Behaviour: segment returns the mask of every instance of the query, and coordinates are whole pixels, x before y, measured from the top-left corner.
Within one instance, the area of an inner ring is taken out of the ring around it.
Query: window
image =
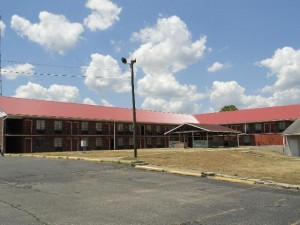
[[[146,128],[147,131],[150,132],[151,132],[152,128],[151,125],[147,125]]]
[[[151,138],[147,138],[147,145],[152,145],[152,139]]]
[[[102,131],[102,123],[96,123],[96,131]]]
[[[131,146],[135,145],[134,144],[133,138],[130,138],[129,141],[129,145]]]
[[[244,131],[242,132],[246,133],[249,133],[249,124],[245,124],[244,127]]]
[[[243,137],[244,143],[245,144],[247,145],[250,144],[250,136],[246,135],[248,136],[245,136]]]
[[[264,133],[273,133],[274,131],[275,124],[273,123],[264,123]]]
[[[233,125],[232,124],[231,129],[236,130],[238,130],[238,125]]]
[[[62,130],[62,121],[55,121],[54,124],[54,128],[56,131],[61,130]]]
[[[37,120],[36,123],[36,129],[39,130],[45,130],[45,120]]]
[[[36,141],[36,147],[43,147],[44,145],[45,139],[43,138],[37,138]]]
[[[118,132],[122,132],[123,130],[123,124],[118,124],[117,126],[117,130]]]
[[[157,145],[161,145],[161,138],[157,138]]]
[[[161,126],[156,126],[156,131],[157,133],[161,133]]]
[[[81,130],[84,131],[88,131],[88,122],[82,122],[81,126]]]
[[[56,147],[62,147],[62,138],[54,138],[54,147],[58,148]]]
[[[102,147],[103,141],[102,143],[102,138],[96,138],[96,147]]]
[[[262,127],[261,124],[255,124],[255,131],[257,132],[261,132]]]
[[[282,131],[286,129],[286,125],[285,122],[279,122],[279,126],[278,124],[279,128],[279,130]]]
[[[133,130],[133,124],[129,124],[129,131],[133,132],[134,128]]]
[[[117,140],[118,146],[123,146],[123,138],[119,137]]]

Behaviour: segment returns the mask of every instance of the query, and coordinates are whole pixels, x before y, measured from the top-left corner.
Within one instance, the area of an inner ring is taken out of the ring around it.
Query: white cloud
[[[265,86],[262,90],[266,93],[267,92],[274,93],[283,91],[288,90],[294,88],[300,88],[300,50],[295,50],[290,47],[285,47],[281,49],[277,49],[275,53],[272,58],[268,58],[259,62],[257,65],[267,67],[271,71],[271,75],[276,75],[277,79],[275,83],[269,86]]]
[[[271,105],[278,105],[295,104],[299,104],[300,102],[299,98],[300,94],[300,89],[298,88],[292,88],[290,89],[284,90],[275,92],[270,99]]]
[[[6,27],[5,23],[2,21],[0,21],[0,25],[1,33],[0,35],[3,36],[4,36],[5,31]]]
[[[93,105],[97,105],[93,100],[89,98],[86,98],[83,100],[83,104]]]
[[[194,85],[186,85],[188,84],[181,85],[172,74],[148,74],[138,81],[138,87],[137,91],[140,96],[145,97],[149,96],[158,98],[162,97],[167,98],[188,98],[193,101],[197,101],[203,98],[203,95],[197,92],[197,87]]]
[[[172,74],[158,74],[152,75],[148,74],[138,81],[138,87],[137,92],[140,96],[146,98],[142,104],[142,109],[150,109],[154,110],[171,112],[190,113],[195,113],[199,110],[200,106],[197,102],[205,97],[205,96],[197,91],[197,87],[194,85],[186,85],[188,84],[181,85],[175,78]]]
[[[23,37],[27,37],[30,41],[34,42],[40,45],[50,52],[56,52],[60,54],[64,54],[68,49],[76,47],[75,46],[80,39],[80,35],[84,30],[82,25],[78,23],[71,23],[67,20],[65,16],[61,15],[56,15],[45,11],[41,11],[39,15],[40,23],[36,23],[34,24],[29,21],[28,20],[17,15],[12,16],[11,23],[11,28],[15,30],[19,35]]]
[[[205,35],[194,42],[192,42],[191,35],[187,28],[186,24],[177,16],[173,16],[168,18],[159,18],[155,27],[147,28],[143,29],[139,32],[132,35],[132,40],[142,41],[142,45],[131,55],[138,60],[137,66],[142,68],[145,73],[162,72],[169,72],[173,73],[184,69],[189,65],[202,58],[206,48],[206,39]]]
[[[84,73],[86,77],[84,83],[92,90],[98,93],[109,91],[118,93],[127,92],[131,90],[130,81],[130,72],[122,73],[118,65],[117,61],[107,54],[107,56],[101,55],[96,53],[91,55],[91,61],[88,66],[84,69]]]
[[[215,72],[220,70],[224,68],[224,64],[217,62],[215,62],[212,66],[208,67],[207,71],[210,72]]]
[[[213,105],[216,111],[220,110],[223,106],[228,105],[236,105],[239,109],[252,108],[263,107],[279,105],[294,104],[299,103],[300,88],[292,88],[287,90],[274,92],[271,96],[266,97],[261,95],[246,95],[245,91],[246,89],[238,84],[236,81],[225,82],[215,81],[209,94],[210,101]]]
[[[196,85],[180,84],[173,75],[178,72],[186,68],[190,65],[203,57],[206,47],[206,37],[201,37],[193,43],[191,35],[185,23],[178,16],[174,16],[167,18],[160,18],[155,26],[143,29],[139,32],[132,35],[132,40],[142,42],[141,46],[132,54],[131,58],[137,58],[136,66],[142,69],[146,75],[138,81],[138,89],[137,93],[145,99],[141,108],[148,109],[172,112],[195,112],[200,106],[196,102],[203,98],[203,95],[198,92]]]
[[[48,88],[43,87],[42,85],[30,82],[29,82],[25,85],[23,85],[17,88],[14,97],[26,98],[35,99],[51,100],[65,102],[77,102],[79,97],[79,92],[78,87],[53,84]]]
[[[112,26],[115,22],[119,21],[119,15],[122,9],[115,4],[109,0],[88,0],[86,4],[86,7],[92,10],[92,12],[88,17],[84,19],[84,25],[88,27],[91,31],[101,30],[105,30]]]
[[[13,80],[21,76],[32,76],[34,72],[35,67],[31,64],[27,63],[23,64],[16,64],[9,66],[3,67],[2,70],[2,74],[5,78],[9,80]]]
[[[147,97],[143,103],[142,104],[142,108],[147,109],[155,110],[158,111],[169,112],[186,113],[191,114],[199,112],[200,106],[200,105],[188,99],[182,99],[172,98],[168,100],[160,98]]]
[[[245,88],[241,86],[235,81],[224,82],[218,81],[214,81],[213,84],[212,88],[210,92],[210,100],[211,102],[214,106],[218,110],[224,106],[227,105],[235,105],[239,108],[252,108],[265,106],[272,105],[272,101],[269,101],[272,99],[265,98],[259,95],[246,95],[245,92]]]
[[[113,104],[112,104],[108,101],[106,99],[102,99],[101,101],[101,105],[109,107],[113,107]]]
[[[93,105],[97,105],[99,104],[96,104],[93,100],[89,98],[85,98],[83,101],[83,104]],[[110,102],[105,99],[101,99],[101,103],[100,105],[110,107],[114,106],[110,103]]]

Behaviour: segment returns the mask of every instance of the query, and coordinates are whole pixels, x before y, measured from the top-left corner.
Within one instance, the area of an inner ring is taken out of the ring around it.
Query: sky
[[[130,62],[134,59],[134,84],[137,109],[192,114],[216,112],[226,105],[234,105],[239,109],[295,104],[300,104],[300,1],[296,0],[176,0],[143,1],[139,0],[42,0],[0,0],[1,58],[2,95],[24,98],[40,99],[128,108],[132,108],[131,91],[131,78]],[[128,64],[122,64],[121,57],[127,58]]]

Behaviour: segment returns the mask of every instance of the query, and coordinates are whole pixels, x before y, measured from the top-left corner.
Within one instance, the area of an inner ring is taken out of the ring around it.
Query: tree
[[[239,109],[234,105],[228,105],[223,107],[222,107],[220,111],[220,112],[229,111],[235,111]]]

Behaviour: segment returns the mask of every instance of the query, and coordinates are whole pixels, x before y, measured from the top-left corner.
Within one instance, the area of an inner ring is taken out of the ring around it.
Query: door
[[[68,138],[66,139],[65,150],[70,151],[72,151],[72,139],[70,138]]]
[[[145,148],[145,140],[146,139],[142,138],[140,140],[140,148]]]
[[[79,123],[77,122],[73,122],[72,125],[72,133],[73,135],[77,135],[79,132]]]
[[[78,138],[73,138],[72,141],[72,151],[78,151],[79,149],[79,142]]]
[[[32,139],[31,138],[27,138],[25,139],[24,140],[25,143],[24,148],[24,152],[27,153],[32,153]]]
[[[141,135],[145,135],[145,126],[141,125]]]
[[[115,145],[114,140],[112,137],[110,140],[110,150],[114,150],[115,149]]]
[[[72,122],[70,121],[68,121],[64,124],[66,124],[65,127],[65,133],[68,134],[72,134]]]
[[[32,120],[25,120],[25,134],[32,134]]]

